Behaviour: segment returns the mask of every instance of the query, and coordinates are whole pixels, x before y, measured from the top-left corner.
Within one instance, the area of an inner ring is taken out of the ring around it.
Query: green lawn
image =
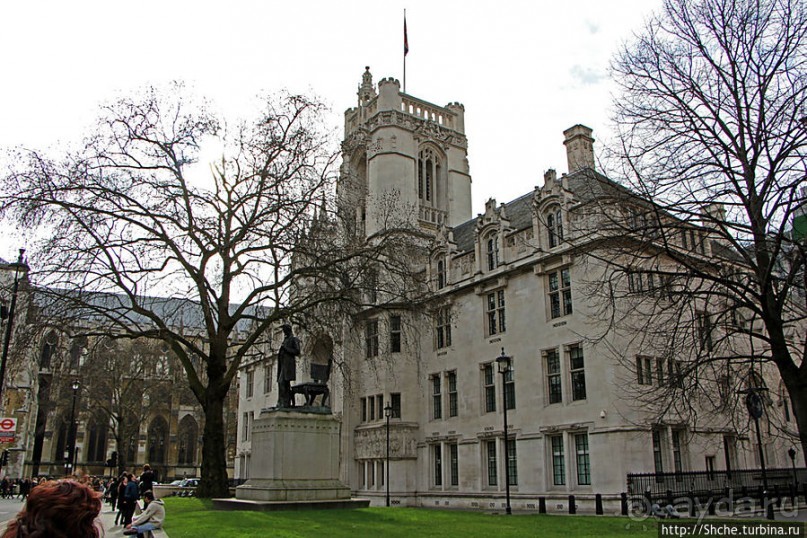
[[[636,522],[629,519],[603,516],[519,515],[508,516],[488,513],[406,508],[372,508],[349,510],[297,511],[281,512],[219,511],[213,509],[209,501],[190,498],[166,498],[166,531],[171,538],[197,538],[272,537],[362,538],[371,536],[390,537],[475,537],[500,538],[534,536],[545,538],[577,538],[609,536],[657,537],[656,521]]]

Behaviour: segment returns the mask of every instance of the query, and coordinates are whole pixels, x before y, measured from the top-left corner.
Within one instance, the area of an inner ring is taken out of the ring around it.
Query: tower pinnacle
[[[359,105],[365,105],[377,95],[373,84],[372,75],[370,72],[370,67],[366,65],[365,70],[362,76],[362,82],[358,88]]]

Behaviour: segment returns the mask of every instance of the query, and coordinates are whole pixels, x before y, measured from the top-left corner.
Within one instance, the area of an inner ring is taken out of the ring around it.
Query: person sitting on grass
[[[153,492],[150,490],[143,493],[145,508],[141,515],[136,518],[132,523],[126,526],[125,535],[132,535],[137,534],[138,536],[148,531],[161,528],[165,515],[165,510],[163,501],[159,499],[155,500]]]

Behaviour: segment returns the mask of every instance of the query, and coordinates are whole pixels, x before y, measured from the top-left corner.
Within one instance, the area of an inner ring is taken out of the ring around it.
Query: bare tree
[[[775,366],[792,401],[800,442],[807,453],[807,366],[804,336],[805,306],[804,238],[792,234],[793,218],[804,211],[806,177],[807,19],[804,3],[790,0],[665,0],[663,8],[613,61],[614,77],[621,90],[615,101],[618,130],[617,171],[640,197],[624,197],[621,211],[611,213],[609,263],[619,266],[621,276],[605,283],[612,300],[642,295],[642,319],[654,322],[625,329],[647,346],[652,340],[660,353],[684,358],[682,380],[665,384],[666,398],[656,400],[686,408],[694,402],[690,390],[698,387],[701,400],[717,393],[738,400],[737,389],[753,385],[761,363]],[[628,318],[612,302],[610,316],[615,327]]]
[[[166,404],[166,395],[178,390],[187,390],[186,386],[175,387],[171,375],[171,366],[166,345],[158,340],[117,340],[103,336],[87,346],[86,358],[80,366],[82,383],[89,388],[85,392],[85,399],[94,416],[107,426],[114,440],[118,455],[117,462],[120,470],[135,463],[137,442],[142,426],[153,412],[162,410]]]
[[[43,239],[31,252],[31,279],[69,308],[111,332],[133,338],[156,338],[166,343],[182,363],[191,389],[205,413],[200,496],[227,495],[224,402],[240,363],[249,354],[274,351],[261,348],[268,328],[281,321],[293,321],[324,304],[347,309],[364,301],[361,289],[369,266],[407,267],[407,260],[399,261],[408,232],[403,227],[387,228],[368,239],[350,233],[333,212],[335,152],[324,127],[322,105],[303,96],[287,95],[269,99],[257,120],[228,130],[203,106],[191,106],[177,87],[168,95],[152,90],[140,100],[125,99],[104,108],[98,127],[82,149],[55,160],[35,151],[21,151],[2,183],[2,214],[28,227],[43,228]],[[211,138],[220,143],[222,157],[211,167],[209,177],[192,175],[202,143]],[[200,329],[193,337],[184,329],[191,323]]]

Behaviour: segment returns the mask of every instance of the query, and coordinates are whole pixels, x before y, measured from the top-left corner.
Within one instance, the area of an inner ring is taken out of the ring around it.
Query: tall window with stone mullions
[[[546,367],[548,404],[553,404],[562,402],[562,394],[561,375],[560,358],[557,350],[547,350],[545,359]]]
[[[572,400],[576,401],[586,399],[586,388],[584,364],[583,351],[581,346],[577,345],[569,349],[572,396]]]
[[[574,434],[577,469],[577,480],[579,485],[591,485],[589,449],[588,438],[586,433]]]
[[[550,304],[550,315],[552,319],[572,314],[572,302],[570,272],[569,268],[566,268],[550,273],[548,279],[548,284]]]

